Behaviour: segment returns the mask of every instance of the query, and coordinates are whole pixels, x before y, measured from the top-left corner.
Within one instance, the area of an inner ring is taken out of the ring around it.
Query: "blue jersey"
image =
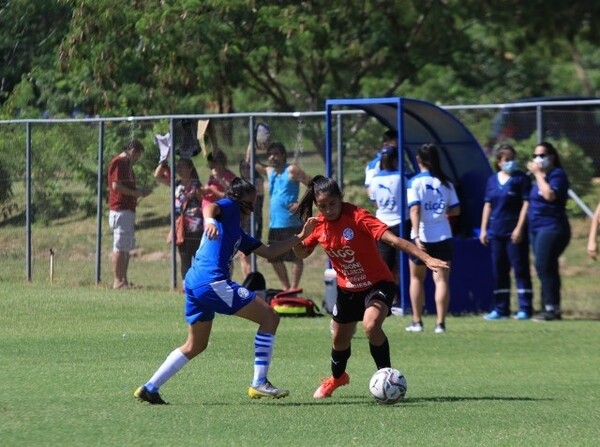
[[[533,182],[530,194],[528,213],[528,218],[529,226],[531,231],[536,231],[542,228],[560,230],[565,221],[569,221],[566,214],[566,202],[568,198],[569,182],[565,171],[561,168],[554,168],[546,174],[546,180],[556,195],[556,200],[550,201],[544,199],[539,190],[537,182]]]
[[[228,279],[230,275],[230,270],[233,259],[238,250],[248,255],[261,245],[260,241],[246,234],[240,227],[240,212],[239,205],[230,198],[225,198],[216,202],[221,212],[217,219],[217,225],[219,233],[218,239],[210,240],[205,234],[191,266],[186,275],[185,280],[186,288],[194,288],[201,285]]]
[[[484,201],[490,204],[491,210],[488,227],[488,236],[489,238],[510,236],[517,224],[523,203],[529,200],[529,195],[531,187],[531,182],[529,177],[523,172],[518,170],[514,172],[504,184],[500,183],[498,174],[494,174],[488,179],[485,194]]]

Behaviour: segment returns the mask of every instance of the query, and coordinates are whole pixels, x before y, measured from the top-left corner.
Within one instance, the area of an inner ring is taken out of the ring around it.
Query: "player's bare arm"
[[[260,256],[268,259],[279,256],[288,251],[296,247],[301,246],[301,242],[312,233],[318,219],[312,217],[307,220],[302,229],[298,234],[284,241],[280,241],[269,245],[262,245],[255,250],[254,253]]]
[[[204,207],[202,211],[203,215],[204,225],[204,230],[206,237],[212,240],[216,239],[219,235],[218,227],[216,223],[216,219],[221,211],[219,206],[215,203],[210,203]]]
[[[418,258],[425,263],[428,268],[434,271],[441,269],[449,269],[449,264],[445,261],[432,257],[412,243],[404,239],[395,236],[391,231],[387,230],[382,235],[381,239],[384,243]]]
[[[306,186],[308,186],[309,183],[311,179],[303,170],[296,165],[291,165],[289,171],[291,179],[299,182]]]
[[[263,176],[267,176],[268,172],[268,166],[261,162],[255,159],[255,163],[254,167],[256,172]],[[250,163],[250,156],[251,146],[249,145],[247,149],[245,159],[247,163]]]

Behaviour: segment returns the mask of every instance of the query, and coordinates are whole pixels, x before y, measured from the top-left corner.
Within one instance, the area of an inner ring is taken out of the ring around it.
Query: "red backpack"
[[[310,317],[321,316],[322,314],[318,306],[310,299],[296,296],[300,293],[302,293],[302,289],[292,289],[276,294],[270,301],[270,305],[274,308],[276,312],[283,316]]]

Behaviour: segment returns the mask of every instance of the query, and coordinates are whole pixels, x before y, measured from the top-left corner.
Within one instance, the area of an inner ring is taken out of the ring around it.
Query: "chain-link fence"
[[[257,125],[261,123],[267,126],[271,141],[281,141],[288,150],[288,161],[296,161],[308,175],[324,174],[325,112],[141,117],[101,119],[97,118],[50,120],[14,120],[0,123],[0,280],[45,280],[78,285],[111,284],[112,233],[108,226],[106,171],[109,162],[132,137],[143,141],[146,151],[134,168],[139,186],[151,188],[153,192],[139,203],[136,215],[136,247],[130,267],[131,278],[144,277],[144,287],[166,288],[177,283],[175,246],[166,245],[165,236],[173,223],[170,188],[158,185],[153,176],[159,157],[159,149],[155,142],[156,135],[172,134],[175,155],[200,150],[192,157],[203,183],[209,176],[205,155],[217,147],[227,154],[229,169],[239,175],[239,161],[245,158],[249,142],[254,141],[255,158],[266,162],[266,148],[255,139]],[[488,155],[500,141],[509,141],[517,147],[523,167],[537,141],[547,139],[556,142],[577,196],[590,206],[598,199],[590,195],[592,177],[600,172],[600,101],[572,101],[493,105],[469,105],[444,107],[470,129]],[[363,188],[365,163],[372,158],[379,146],[385,128],[374,118],[360,111],[345,111],[336,116],[333,149],[333,166],[341,166],[346,200],[371,208]],[[573,204],[570,212],[574,215],[583,213]]]

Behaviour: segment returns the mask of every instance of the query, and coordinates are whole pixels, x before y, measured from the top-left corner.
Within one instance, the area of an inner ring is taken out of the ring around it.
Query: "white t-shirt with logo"
[[[456,207],[460,205],[454,186],[450,183],[445,187],[438,178],[432,176],[429,171],[425,171],[418,174],[411,179],[408,184],[407,199],[409,209],[414,206],[420,206],[420,220],[418,232],[419,239],[423,242],[439,242],[448,239],[452,237],[451,227],[446,214],[448,209]],[[416,229],[411,229],[411,238],[417,237]]]

